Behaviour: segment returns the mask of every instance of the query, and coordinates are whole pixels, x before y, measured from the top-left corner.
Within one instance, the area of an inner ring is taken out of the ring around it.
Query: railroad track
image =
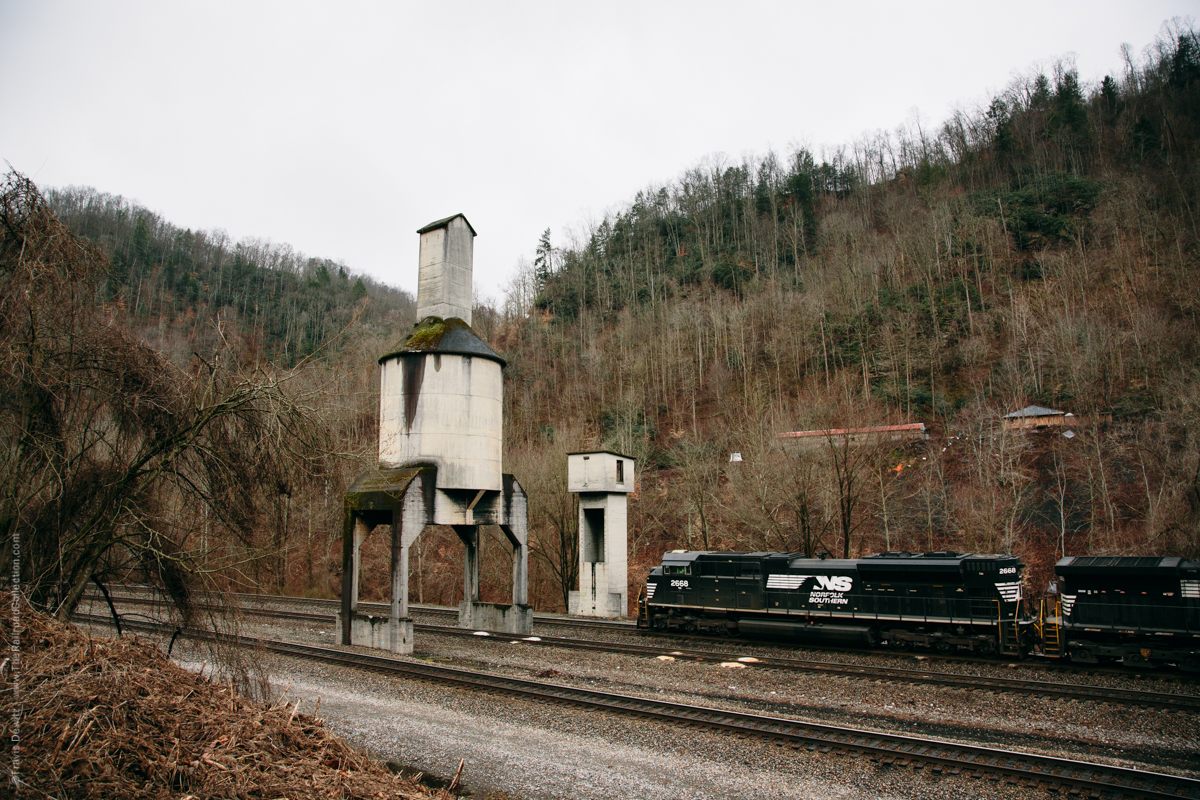
[[[1000,677],[972,676],[925,670],[828,662],[764,656],[749,657],[731,653],[573,639],[561,637],[529,636],[490,632],[484,637],[478,636],[481,632],[453,627],[416,623],[415,630],[441,635],[479,638],[497,642],[516,642],[539,646],[701,662],[734,662],[757,667],[859,678],[940,686],[978,691],[1017,693],[1066,700],[1100,702],[1146,708],[1174,709],[1186,712],[1200,712],[1200,696]],[[326,613],[246,608],[246,613],[273,618],[315,622],[332,622],[333,617]],[[120,598],[117,602],[137,604],[162,605],[157,600]]]
[[[225,636],[239,644],[262,647],[274,653],[492,693],[657,720],[661,722],[762,738],[800,750],[868,757],[879,765],[924,768],[935,772],[1004,781],[1056,791],[1085,792],[1103,797],[1178,798],[1200,800],[1200,780],[1174,775],[993,748],[870,731],[678,703],[475,672],[469,670],[296,643]],[[129,628],[156,633],[172,633],[173,626],[130,620]],[[92,623],[111,625],[109,617],[76,615]],[[213,639],[216,634],[200,631],[187,631],[192,638]]]
[[[610,631],[616,633],[636,633],[642,637],[720,644],[732,641],[727,637],[672,631],[639,629],[633,621],[621,620],[565,618],[558,615],[534,613],[535,624]],[[830,646],[805,642],[803,649],[810,651],[837,653],[853,652],[871,658],[887,658],[906,657],[945,663],[988,664],[997,663],[997,658],[918,650],[901,652],[886,650]],[[1082,673],[1088,674],[1137,675],[1148,678],[1158,676],[1155,672],[1118,666],[1082,665],[1037,657],[1024,661],[1012,661],[1008,663],[1034,665],[1039,669],[1076,675]],[[331,613],[336,613],[340,606],[339,600],[255,594],[235,594],[241,603],[262,603],[309,604],[332,609]],[[457,608],[410,604],[410,610],[438,616],[457,617]],[[367,613],[377,612],[381,617],[388,614],[388,603],[359,602],[359,609]],[[789,644],[768,640],[744,639],[738,637],[734,641],[765,647],[789,649]],[[1175,679],[1200,683],[1195,677],[1175,672],[1169,674]]]
[[[624,620],[564,618],[558,615],[534,613],[536,625],[543,625],[608,631],[613,633],[636,634],[645,638],[656,638],[718,645],[729,642],[730,638],[675,631],[638,629],[635,622]],[[908,657],[921,661],[927,660],[945,663],[996,664],[996,658],[919,651],[903,653],[870,649],[827,646],[806,642],[802,648],[808,651],[836,653],[853,652],[869,658]],[[1040,669],[1076,675],[1080,673],[1128,675],[1132,670],[1115,666],[1080,665],[1039,658],[1017,663],[1035,665]],[[328,599],[241,593],[232,595],[245,605],[267,603],[304,604],[331,609],[329,614],[337,614],[341,601]],[[457,609],[438,606],[409,604],[410,610],[436,616],[457,617]],[[734,641],[749,645],[789,650],[789,644],[774,641],[736,638]],[[388,615],[388,603],[359,602],[359,610],[384,616]],[[1134,669],[1135,674],[1152,678],[1156,673]],[[124,590],[155,591],[148,588],[123,586]],[[1176,679],[1182,676],[1172,674]]]
[[[285,596],[237,593],[233,595],[247,612],[269,611],[271,609],[253,608],[264,602],[293,605],[306,605],[328,610],[328,615],[332,617],[340,611],[340,601],[317,598],[302,598]],[[583,629],[606,630],[628,633],[638,631],[635,621],[567,618],[551,614],[535,613],[534,618],[536,624]],[[408,609],[434,616],[457,617],[458,608],[419,604],[410,604]],[[360,612],[386,616],[389,612],[388,603],[360,602],[358,606]],[[148,598],[136,596],[110,593],[114,602],[140,602]],[[92,592],[84,596],[94,602],[103,602],[103,597],[97,593]]]
[[[637,631],[636,623],[632,621],[618,620],[566,618],[552,614],[534,613],[534,619],[537,624],[586,629],[612,630],[624,632]],[[340,601],[315,598],[295,598],[273,595],[239,594],[234,595],[244,606],[262,602],[279,603],[302,603],[330,609],[330,614],[336,614],[340,609]],[[436,616],[457,617],[457,608],[449,608],[442,606],[410,604],[408,609]],[[386,615],[389,611],[388,603],[360,602],[357,607],[364,612],[377,612],[381,615]]]

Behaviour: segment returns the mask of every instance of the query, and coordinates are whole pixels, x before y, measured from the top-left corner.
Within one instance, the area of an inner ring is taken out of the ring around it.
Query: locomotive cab
[[[762,560],[768,553],[736,553],[676,550],[664,554],[662,565],[652,569],[646,584],[647,611],[645,627],[652,627],[724,635],[736,633],[736,609],[762,609]]]

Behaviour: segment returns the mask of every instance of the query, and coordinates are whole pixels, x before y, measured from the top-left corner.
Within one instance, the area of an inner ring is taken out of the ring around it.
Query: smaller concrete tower
[[[627,456],[607,451],[568,454],[568,490],[579,495],[580,573],[580,590],[570,595],[570,613],[582,616],[603,617],[625,616],[628,612],[627,515],[627,495],[635,489],[634,460]]]

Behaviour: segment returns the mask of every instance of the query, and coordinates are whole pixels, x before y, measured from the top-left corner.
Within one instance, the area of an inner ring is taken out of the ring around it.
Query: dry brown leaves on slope
[[[19,797],[90,798],[428,798],[434,796],[418,784],[390,773],[385,767],[337,738],[320,721],[285,704],[270,706],[235,695],[229,687],[217,685],[172,663],[158,649],[135,640],[94,638],[21,605],[18,651],[10,648],[14,637],[10,595],[0,593],[2,656],[20,655],[4,663],[0,699],[5,747],[0,751],[1,795],[12,792],[11,779],[15,763],[9,748],[15,712],[20,712]]]

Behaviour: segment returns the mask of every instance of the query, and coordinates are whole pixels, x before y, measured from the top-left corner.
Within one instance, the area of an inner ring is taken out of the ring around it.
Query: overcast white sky
[[[1082,79],[1090,81],[1121,70],[1120,44],[1127,41],[1139,54],[1170,17],[1195,15],[1198,2],[898,2],[462,2],[456,3],[72,2],[0,0],[0,157],[44,186],[87,185],[136,200],[182,228],[225,228],[234,239],[253,236],[289,243],[307,255],[329,257],[415,293],[419,226],[462,211],[476,228],[476,292],[499,298],[520,256],[531,257],[540,233],[549,226],[557,246],[567,230],[626,202],[641,188],[670,181],[708,154],[786,154],[794,143],[835,146],[877,129],[893,129],[917,112],[935,126],[957,105],[973,106],[1037,64],[1073,53]]]

